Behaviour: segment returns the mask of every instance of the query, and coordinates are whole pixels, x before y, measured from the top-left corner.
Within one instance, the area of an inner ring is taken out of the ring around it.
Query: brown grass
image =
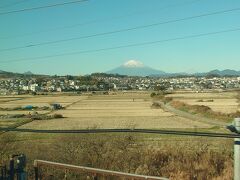
[[[237,97],[237,93],[235,92],[223,92],[215,93],[217,92],[212,92],[210,93],[179,93],[167,95],[168,97],[172,97],[174,101],[180,101],[190,105],[202,105],[210,107],[213,111],[229,114],[227,113],[235,113],[236,111],[240,111],[240,106],[238,106]]]
[[[127,134],[125,135],[73,135],[61,136],[55,140],[51,146],[42,144],[38,146],[34,145],[22,145],[17,151],[23,151],[27,154],[29,163],[36,159],[43,159],[52,161],[72,164],[98,168],[125,172],[156,176],[167,177],[173,180],[190,180],[194,179],[198,180],[207,179],[232,179],[233,175],[232,158],[232,154],[230,148],[227,143],[223,140],[218,150],[212,149],[205,139],[204,144],[197,140],[182,142],[176,146],[176,144],[163,142],[157,147],[143,144],[138,138],[139,137]],[[50,168],[43,168],[41,172],[42,172],[43,179],[49,179],[52,174],[55,179],[63,179],[64,171]],[[70,171],[68,174],[68,179],[86,179],[86,174],[74,173]],[[29,175],[33,176],[33,170],[32,163],[28,164]],[[47,147],[48,151],[44,151]]]
[[[238,111],[237,111],[234,113],[230,113],[226,114],[226,113],[217,112],[213,111],[210,107],[202,105],[190,105],[183,102],[177,101],[172,101],[171,104],[174,107],[183,111],[189,112],[190,113],[199,115],[204,116],[210,118],[218,119],[226,121],[231,121],[235,118],[240,116],[240,112]]]

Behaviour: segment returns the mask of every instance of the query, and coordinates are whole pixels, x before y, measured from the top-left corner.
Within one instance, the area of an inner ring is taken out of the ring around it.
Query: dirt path
[[[227,123],[221,121],[216,119],[212,119],[196,115],[191,114],[187,112],[186,112],[176,109],[169,104],[164,104],[163,102],[159,101],[155,101],[155,103],[159,103],[157,104],[161,105],[162,109],[165,109],[163,110],[171,112],[173,113],[181,117],[182,117],[193,120],[193,121],[197,121],[209,124],[216,126],[223,127],[225,128],[227,125]]]

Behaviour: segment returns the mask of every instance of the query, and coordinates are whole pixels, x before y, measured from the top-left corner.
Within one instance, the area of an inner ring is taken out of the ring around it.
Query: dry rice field
[[[78,96],[29,96],[31,97],[27,97],[17,100],[13,101],[3,102],[0,103],[0,107],[5,108],[12,108],[21,106],[21,107],[29,105],[36,106],[40,106],[38,107],[44,106],[48,106],[52,103],[59,103],[63,106],[65,106],[70,105],[70,104],[83,98],[84,97]],[[1,97],[0,100],[1,102]]]
[[[63,106],[66,107],[84,98],[85,97],[75,96],[26,96],[4,96],[0,97],[0,107],[3,108],[10,108],[23,107],[29,105],[41,107],[46,106],[50,106],[51,103],[59,103]],[[36,112],[39,114],[44,114],[50,112],[50,110],[40,110],[36,111],[28,110],[14,110],[8,111],[0,110],[0,115],[8,115],[23,114],[27,114],[31,113]],[[15,118],[8,118],[10,119],[3,118],[5,119],[0,119],[0,127],[7,127],[15,125],[22,122],[26,120],[27,119]]]
[[[239,106],[236,98],[235,97],[237,94],[234,92],[221,92],[217,93],[181,93],[169,95],[175,99],[173,100],[181,101],[188,104],[193,105],[204,105],[210,107],[213,111],[225,113],[233,113],[237,111],[237,110],[240,111],[240,106]],[[212,102],[209,101],[213,100],[212,101]],[[204,102],[199,102],[202,101]]]
[[[60,103],[64,103],[69,105],[65,109],[54,112],[61,114],[66,118],[60,119],[34,121],[30,123],[23,126],[24,128],[47,129],[72,129],[95,128],[151,128],[155,129],[170,128],[210,128],[211,126],[207,124],[190,120],[185,118],[179,117],[169,112],[166,112],[161,109],[151,109],[152,101],[149,93],[119,93],[114,95],[103,95],[81,96],[71,96],[61,97],[60,96],[58,100],[57,97],[52,98],[46,97],[44,101],[43,98],[34,98],[32,102],[37,104],[42,103],[46,103],[46,100],[50,101],[54,100]],[[27,102],[22,101],[23,103]]]

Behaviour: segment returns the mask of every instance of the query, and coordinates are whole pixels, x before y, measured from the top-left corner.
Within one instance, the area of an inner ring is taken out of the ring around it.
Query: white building
[[[22,86],[22,88],[24,91],[28,91],[29,90],[29,86]]]
[[[30,86],[30,90],[34,92],[38,91],[39,89],[39,88],[38,84],[31,84]]]

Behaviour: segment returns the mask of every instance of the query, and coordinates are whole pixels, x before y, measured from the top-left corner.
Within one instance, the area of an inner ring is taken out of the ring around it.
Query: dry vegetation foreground
[[[14,139],[14,134],[8,134],[6,141],[0,140],[0,158],[4,160],[7,154],[25,153],[28,158],[28,165],[27,167],[29,179],[34,179],[33,162],[34,159],[39,159],[91,167],[125,172],[146,175],[165,177],[175,180],[228,180],[233,178],[232,147],[233,140],[197,138],[177,138],[157,135],[149,137],[140,135],[126,134],[113,134],[61,135],[56,136],[51,142],[35,141],[16,141],[10,144],[9,138]],[[40,172],[42,179],[48,180],[57,179],[64,179],[66,170],[43,167]],[[82,172],[67,171],[67,179],[87,179],[87,175]],[[151,143],[151,138],[158,139],[157,144]],[[117,179],[119,178],[102,177],[103,180],[108,179]],[[2,155],[5,150],[5,156]]]

